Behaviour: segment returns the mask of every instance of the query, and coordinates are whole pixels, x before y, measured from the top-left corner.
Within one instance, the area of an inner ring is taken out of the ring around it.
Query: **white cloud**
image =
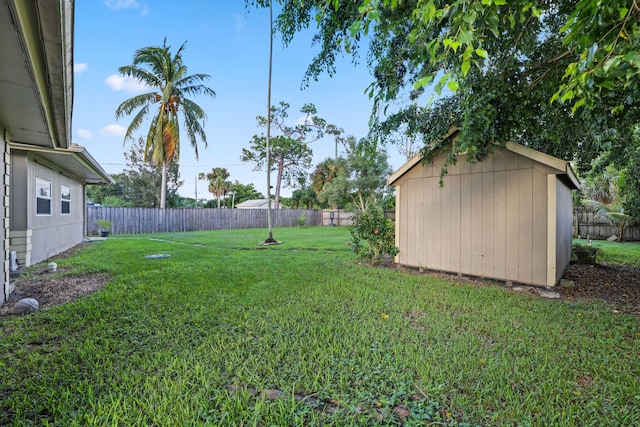
[[[113,10],[116,10],[132,8],[136,8],[140,7],[136,0],[106,0],[104,3],[107,7]]]
[[[246,20],[244,15],[238,14],[233,14],[233,20],[235,24],[235,30],[239,32],[243,31],[246,25]]]
[[[74,66],[74,73],[80,74],[88,70],[88,64],[84,63],[75,63]]]
[[[134,79],[130,77],[123,77],[119,75],[114,74],[109,76],[105,81],[106,84],[114,90],[119,91],[131,92],[135,93],[138,92],[142,92],[149,89],[145,84],[138,80]]]
[[[90,131],[80,128],[76,133],[77,136],[82,139],[89,139],[93,137],[92,133]]]
[[[126,129],[122,126],[115,124],[111,124],[106,126],[101,129],[101,134],[104,136],[111,136],[124,137],[126,133]]]
[[[145,3],[141,4],[136,0],[105,0],[104,3],[108,8],[113,10],[132,9],[140,9],[140,16],[144,16],[149,14],[149,6]]]
[[[295,125],[309,125],[313,123],[312,119],[308,116],[305,114],[300,116],[299,116],[297,120],[295,121]]]

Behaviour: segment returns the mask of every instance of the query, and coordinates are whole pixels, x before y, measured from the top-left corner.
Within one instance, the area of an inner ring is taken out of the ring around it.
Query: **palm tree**
[[[135,52],[132,65],[120,67],[119,71],[121,75],[139,80],[152,90],[147,93],[137,95],[122,102],[116,110],[116,118],[132,114],[135,110],[139,110],[133,118],[125,134],[125,140],[134,139],[133,135],[148,116],[153,113],[146,139],[145,152],[145,161],[149,158],[157,165],[162,167],[161,199],[160,208],[166,208],[166,180],[168,165],[178,159],[180,148],[180,134],[179,117],[181,117],[188,138],[198,159],[197,139],[200,138],[206,149],[207,145],[206,135],[203,128],[206,115],[201,107],[185,96],[202,94],[214,97],[216,92],[200,83],[211,77],[206,74],[187,75],[187,68],[183,62],[182,53],[187,42],[184,42],[173,56],[165,40],[161,47],[152,46],[141,48]]]
[[[330,182],[342,173],[346,171],[348,167],[346,160],[343,158],[340,157],[336,158],[328,158],[318,164],[315,170],[310,174],[311,180],[311,187],[317,196],[322,192],[326,184]]]
[[[592,209],[598,217],[602,218],[609,222],[612,226],[617,228],[617,240],[620,241],[624,240],[624,229],[626,225],[633,225],[639,220],[625,212],[623,201],[620,196],[620,189],[624,184],[626,178],[624,172],[618,171],[613,165],[609,165],[598,175],[590,179],[585,188],[587,199],[583,199],[582,203]]]
[[[621,202],[617,200],[609,203],[605,203],[595,200],[583,200],[583,203],[594,211],[598,217],[602,218],[608,221],[612,226],[617,228],[617,241],[624,241],[624,229],[627,224],[632,225],[636,219],[625,213],[624,208]]]
[[[231,186],[231,182],[227,181],[230,175],[226,168],[218,167],[212,169],[210,173],[205,176],[209,181],[208,190],[216,197],[217,201],[217,207],[220,208],[221,200],[230,190]]]

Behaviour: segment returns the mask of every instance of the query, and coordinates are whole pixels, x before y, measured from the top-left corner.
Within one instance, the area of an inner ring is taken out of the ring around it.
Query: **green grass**
[[[275,229],[275,237],[286,243],[260,250],[255,244],[266,237],[265,229],[115,237],[92,244],[73,257],[56,261],[64,274],[110,273],[112,280],[104,290],[74,302],[26,316],[0,318],[0,425],[114,426],[193,426],[436,425],[627,426],[640,424],[640,324],[635,317],[614,313],[604,305],[553,301],[512,293],[499,287],[469,285],[357,264],[346,246],[348,231],[340,227]],[[145,259],[147,254],[170,253],[170,259]],[[278,400],[265,395],[283,393]]]
[[[612,264],[626,264],[640,267],[640,242],[609,242],[605,240],[592,240],[592,246],[601,250],[597,260],[599,263]],[[574,238],[573,242],[585,245],[587,240],[581,238],[581,242]]]

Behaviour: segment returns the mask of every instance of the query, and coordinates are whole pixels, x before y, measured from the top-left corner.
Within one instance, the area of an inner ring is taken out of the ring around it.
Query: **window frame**
[[[61,203],[60,208],[60,215],[71,215],[71,187],[64,185],[60,185],[60,199]],[[65,203],[67,206],[67,212],[64,211]]]
[[[45,179],[36,177],[36,184],[35,182],[36,190],[36,216],[52,216],[52,182]],[[41,205],[41,201],[48,201],[48,212],[40,212]],[[41,194],[41,188],[45,189],[48,185],[48,194]]]

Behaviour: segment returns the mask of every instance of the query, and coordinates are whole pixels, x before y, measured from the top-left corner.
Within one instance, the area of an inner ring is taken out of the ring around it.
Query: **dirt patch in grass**
[[[103,273],[80,275],[74,275],[71,270],[59,269],[54,273],[49,273],[45,267],[38,270],[32,270],[16,279],[14,291],[10,295],[8,301],[0,307],[0,316],[11,314],[13,305],[22,298],[33,298],[38,301],[41,309],[64,304],[92,293],[103,288],[109,279],[108,275]],[[84,243],[60,254],[48,261],[54,261],[74,255],[87,244]]]
[[[614,310],[621,312],[640,316],[640,268],[628,265],[599,265],[576,264],[571,263],[566,270],[562,278],[573,282],[574,286],[570,288],[564,288],[560,286],[555,286],[554,292],[558,292],[564,301],[602,301],[612,305]],[[428,271],[421,272],[415,268],[399,267],[403,271],[415,274],[424,274],[479,286],[505,286],[504,282],[447,273]],[[533,295],[537,294],[536,289],[545,289],[526,286],[522,288]]]
[[[602,265],[570,264],[565,272],[563,278],[574,282],[575,286],[571,288],[558,288],[563,298],[574,301],[580,301],[601,300],[613,305],[615,309],[622,312],[640,315],[640,267],[625,265]]]

